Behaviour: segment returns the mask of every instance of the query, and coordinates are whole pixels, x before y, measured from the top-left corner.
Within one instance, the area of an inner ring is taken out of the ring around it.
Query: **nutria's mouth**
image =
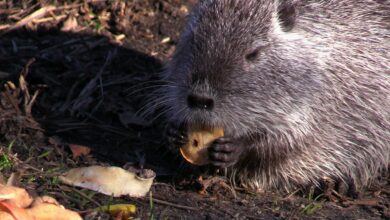
[[[191,116],[184,121],[184,123],[187,128],[191,128],[199,130],[212,130],[216,128],[220,128],[223,127],[214,121],[216,121],[216,117],[210,114],[209,114],[202,112],[196,112],[192,114],[191,115]]]
[[[193,123],[191,124],[187,124],[186,127],[188,129],[202,131],[209,131],[217,129],[224,129],[223,127],[214,125],[214,126],[207,124],[197,124]]]

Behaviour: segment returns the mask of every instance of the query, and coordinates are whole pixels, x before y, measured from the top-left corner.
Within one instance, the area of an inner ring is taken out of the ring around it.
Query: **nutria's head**
[[[281,3],[277,1],[253,0],[240,1],[236,0],[204,0],[195,8],[190,17],[177,48],[176,54],[168,65],[165,74],[168,84],[165,88],[164,97],[169,110],[168,114],[169,120],[179,123],[183,122],[192,126],[197,125],[202,126],[223,127],[227,134],[240,136],[257,131],[275,132],[282,130],[291,130],[291,126],[298,126],[297,130],[305,130],[310,117],[311,105],[321,95],[321,75],[316,61],[318,56],[312,56],[315,51],[314,46],[307,41],[304,35],[296,31],[296,13],[293,3],[287,0]]]

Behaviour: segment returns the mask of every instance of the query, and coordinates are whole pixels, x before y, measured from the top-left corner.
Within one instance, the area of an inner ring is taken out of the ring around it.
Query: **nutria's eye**
[[[252,61],[256,60],[259,55],[260,51],[259,49],[255,49],[255,50],[245,56],[246,60],[248,61]]]
[[[246,54],[245,58],[248,62],[252,62],[258,59],[264,52],[265,51],[269,48],[269,43],[262,43],[261,45],[256,47],[256,49],[252,50],[250,53]]]

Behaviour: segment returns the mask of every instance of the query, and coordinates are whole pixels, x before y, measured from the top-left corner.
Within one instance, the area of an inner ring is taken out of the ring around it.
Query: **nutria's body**
[[[335,0],[311,1],[289,0],[285,1],[247,0],[203,0],[192,12],[174,56],[164,73],[164,77],[171,84],[164,87],[163,92],[168,111],[167,117],[173,125],[212,127],[223,127],[227,136],[214,142],[210,149],[212,165],[219,167],[228,167],[239,182],[247,187],[258,189],[290,189],[311,184],[318,185],[325,176],[343,182],[353,182],[358,186],[364,186],[383,169],[387,168],[390,158],[390,0]],[[171,141],[176,145],[186,141],[172,125],[169,133]]]

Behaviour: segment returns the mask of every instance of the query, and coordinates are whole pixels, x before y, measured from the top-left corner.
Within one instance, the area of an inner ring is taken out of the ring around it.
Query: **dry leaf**
[[[12,90],[16,90],[17,87],[16,86],[13,82],[9,81],[7,81],[6,85],[9,86],[10,89]]]
[[[61,31],[67,32],[72,31],[76,31],[78,26],[78,22],[75,16],[71,15],[69,15],[69,16],[65,21],[62,28],[61,27]]]
[[[82,219],[78,213],[68,210],[67,210],[62,206],[53,198],[47,196],[39,197],[34,200],[32,198],[25,189],[11,186],[0,185],[0,219],[3,220],[46,220],[56,219],[57,220],[80,220]]]
[[[136,206],[132,204],[116,204],[114,205],[110,205],[104,206],[97,208],[93,209],[96,211],[100,211],[108,213],[112,216],[117,217],[121,214],[121,218],[119,219],[129,219],[132,215],[136,214]]]
[[[0,219],[3,220],[14,220],[16,219],[12,216],[13,215],[5,211],[0,211]]]
[[[54,219],[59,220],[82,220],[82,219],[79,214],[73,211],[65,209],[63,206],[59,205],[57,201],[54,198],[46,196],[44,197],[38,197],[34,202],[32,208],[26,210],[28,215],[32,217],[32,219],[46,220],[50,220]]]
[[[91,150],[90,148],[85,146],[73,144],[70,144],[69,146],[70,148],[74,159],[81,156],[85,156],[90,154]]]
[[[9,218],[9,214],[14,217],[10,219],[23,220],[50,220],[54,219],[59,220],[82,220],[79,214],[70,210],[67,210],[62,206],[56,204],[44,202],[47,200],[56,201],[54,198],[49,199],[39,199],[34,202],[32,207],[27,209],[20,208],[14,205],[6,202],[0,202],[0,215],[1,219],[5,219]]]
[[[18,207],[13,204],[10,204],[6,202],[2,201],[0,201],[0,210],[2,214],[0,216],[5,218],[6,220],[10,215],[13,217],[12,220],[17,220],[21,219],[26,220],[33,220],[27,213],[25,209],[21,208]],[[2,217],[1,219],[3,219]],[[6,213],[8,214],[5,214]]]
[[[33,200],[30,195],[29,195],[25,189],[11,186],[0,185],[0,201],[6,202],[9,204],[15,205],[16,206],[22,208],[28,207],[33,201]]]
[[[104,194],[116,197],[124,195],[128,195],[134,197],[143,197],[149,191],[155,177],[155,173],[151,170],[146,170],[149,172],[146,178],[142,178],[138,176],[135,172],[130,172],[121,168],[116,167],[89,166],[91,167],[75,168],[70,170],[58,178],[66,184],[81,187],[100,192]]]
[[[32,204],[32,206],[36,206],[42,204],[42,203],[53,204],[58,206],[62,206],[58,203],[58,201],[52,197],[48,196],[41,196],[43,197],[39,197],[35,198]]]
[[[2,33],[0,35],[3,35],[21,27],[28,24],[29,23],[35,19],[38,19],[43,17],[48,13],[53,11],[57,8],[54,6],[45,6],[35,11],[29,15],[19,21],[8,29]]]

